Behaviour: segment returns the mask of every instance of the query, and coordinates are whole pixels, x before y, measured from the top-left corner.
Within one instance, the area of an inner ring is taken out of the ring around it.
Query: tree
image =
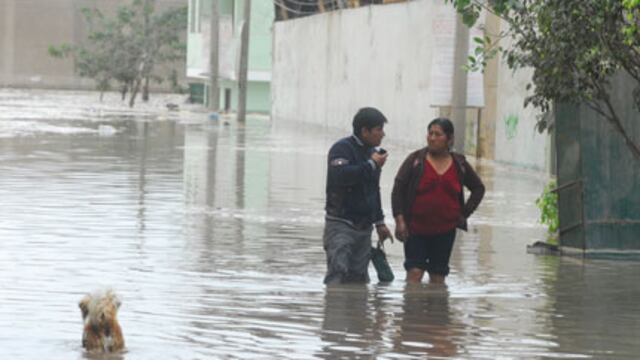
[[[74,59],[76,73],[82,77],[94,79],[101,99],[104,91],[111,89],[112,82],[118,82],[123,101],[130,92],[129,106],[133,108],[138,93],[143,89],[143,100],[148,100],[148,86],[150,80],[161,82],[168,79],[173,82],[172,76],[176,72],[169,70],[163,72],[169,75],[164,76],[155,71],[160,65],[173,64],[185,57],[186,47],[181,37],[187,27],[187,6],[172,8],[155,15],[155,0],[133,0],[129,6],[120,6],[113,18],[108,18],[97,9],[83,9],[82,13],[88,27],[88,37],[84,44],[78,45],[65,44],[58,46],[49,46],[49,54],[57,58],[70,57]]]
[[[611,101],[611,77],[623,70],[639,84],[634,91],[634,105],[640,110],[640,0],[490,0],[486,3],[475,0],[444,0],[452,3],[469,26],[474,25],[483,9],[493,13],[508,23],[508,29],[502,32],[496,42],[489,37],[473,39],[479,45],[475,56],[471,56],[469,67],[473,69],[482,68],[488,59],[501,51],[511,69],[533,68],[533,77],[527,87],[533,93],[525,99],[525,106],[530,104],[547,114],[554,102],[585,104],[606,119],[623,138],[626,145],[636,158],[640,160],[640,147],[632,138],[624,127]],[[541,117],[536,126],[541,132],[553,125],[549,117]],[[500,38],[509,37],[513,40],[511,47],[503,49],[499,46]]]

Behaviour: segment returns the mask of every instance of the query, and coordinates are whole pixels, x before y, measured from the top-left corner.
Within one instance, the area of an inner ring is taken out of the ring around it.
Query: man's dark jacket
[[[363,229],[375,224],[382,224],[384,219],[381,206],[379,182],[381,170],[370,158],[375,149],[366,145],[353,134],[336,142],[331,148],[328,155],[328,165],[326,195],[326,214],[328,219],[345,221],[358,228]]]

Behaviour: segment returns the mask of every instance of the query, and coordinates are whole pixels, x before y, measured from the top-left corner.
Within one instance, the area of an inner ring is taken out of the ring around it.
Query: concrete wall
[[[0,86],[35,86],[51,87],[57,84],[63,87],[69,87],[89,85],[73,75],[73,63],[69,61],[60,61],[49,56],[47,50],[49,45],[60,44],[64,42],[77,43],[81,38],[79,9],[77,1],[2,0],[0,4],[0,67]]]
[[[351,121],[358,108],[365,106],[375,106],[388,116],[389,124],[385,129],[388,138],[405,143],[423,145],[427,123],[438,114],[437,108],[431,107],[431,71],[433,42],[430,26],[437,1],[414,1],[406,3],[341,10],[288,21],[276,22],[274,26],[274,53],[272,87],[272,117],[274,122],[281,121],[306,122],[326,127],[343,129],[348,133],[351,129]]]
[[[129,0],[0,0],[0,87],[24,87],[47,88],[90,89],[94,87],[93,82],[87,79],[82,79],[74,74],[74,68],[72,59],[55,59],[48,55],[48,46],[65,43],[78,44],[86,38],[87,31],[80,11],[84,8],[98,8],[108,14],[112,14],[119,5],[131,3]],[[186,0],[157,0],[157,8],[161,9],[171,6],[185,6]]]
[[[526,85],[531,81],[533,71],[525,69],[514,72],[508,68],[503,58],[498,66],[497,77],[495,123],[495,149],[494,157],[497,161],[550,172],[550,158],[551,138],[546,132],[541,134],[534,128],[540,112],[530,107],[524,108],[524,100],[529,93],[526,89]]]
[[[349,131],[353,114],[362,106],[376,106],[386,114],[390,122],[386,128],[387,138],[397,142],[423,146],[427,123],[437,115],[449,116],[445,107],[434,107],[434,89],[440,89],[442,84],[433,81],[440,78],[433,71],[436,44],[434,22],[446,10],[453,11],[451,5],[438,0],[417,0],[405,3],[343,10],[288,21],[276,22],[274,26],[274,56],[272,90],[272,117],[274,121],[304,122]],[[531,77],[531,71],[521,71],[514,74],[500,58],[490,62],[484,74],[484,107],[480,115],[479,127],[475,122],[477,111],[467,111],[467,153],[476,153],[468,147],[477,145],[477,154],[485,158],[538,170],[550,171],[550,136],[535,131],[537,112],[523,106],[527,92],[525,88]],[[487,16],[486,25],[490,33],[499,33],[500,28],[506,28],[495,17]]]

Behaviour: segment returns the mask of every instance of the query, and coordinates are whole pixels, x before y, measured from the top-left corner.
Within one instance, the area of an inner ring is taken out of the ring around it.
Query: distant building
[[[54,0],[0,0],[0,87],[60,88],[65,89],[94,89],[94,84],[92,80],[80,77],[75,74],[73,60],[52,58],[48,53],[48,46],[66,43],[79,44],[87,38],[87,28],[81,10],[85,8],[95,7],[107,14],[112,14],[119,6],[129,4],[132,0]],[[158,10],[170,7],[185,6],[185,0],[156,0]]]
[[[249,45],[247,111],[268,113],[270,109],[271,56],[272,38],[271,31],[274,18],[273,6],[271,1],[253,1],[251,11],[250,38]],[[220,108],[229,111],[236,109],[237,97],[241,26],[243,19],[243,1],[235,0],[220,0],[219,45]],[[195,101],[206,103],[209,79],[210,27],[212,0],[189,0],[189,18],[187,62],[187,76],[189,80],[192,97]]]

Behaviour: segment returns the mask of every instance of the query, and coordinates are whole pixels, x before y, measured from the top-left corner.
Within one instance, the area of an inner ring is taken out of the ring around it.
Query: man
[[[336,284],[353,282],[364,283],[369,282],[368,267],[370,257],[372,229],[374,225],[380,241],[391,238],[391,234],[384,222],[384,217],[381,206],[379,183],[381,169],[385,164],[388,154],[382,150],[376,150],[385,134],[383,128],[387,120],[379,110],[367,107],[359,110],[353,118],[353,134],[336,142],[331,148],[328,155],[328,168],[326,192],[326,219],[323,239],[327,260],[327,272],[324,280],[324,284]]]

